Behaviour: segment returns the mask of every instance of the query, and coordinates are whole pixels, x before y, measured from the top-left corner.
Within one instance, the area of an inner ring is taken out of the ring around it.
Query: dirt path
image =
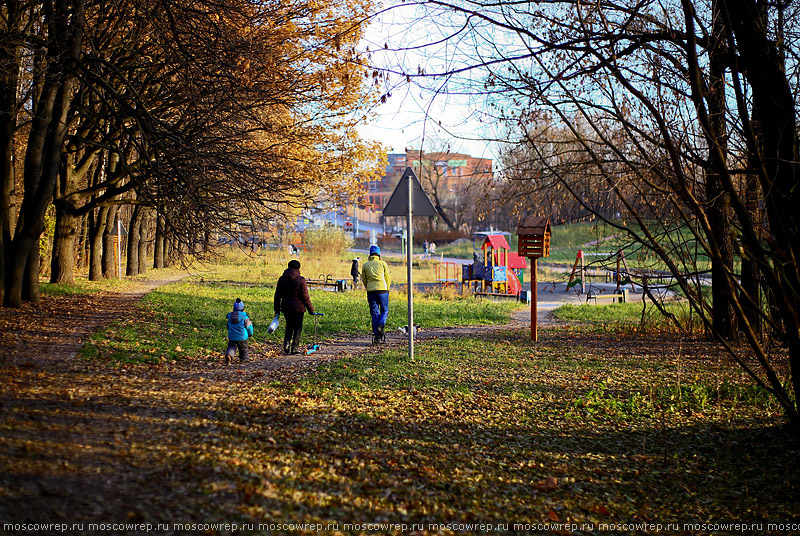
[[[166,279],[147,281],[131,289],[120,292],[105,292],[88,295],[82,294],[47,297],[38,307],[26,302],[20,309],[0,309],[0,346],[4,353],[3,366],[18,366],[48,369],[62,366],[74,358],[89,336],[113,321],[125,319],[136,313],[136,303],[148,292],[163,285],[183,279],[186,275],[178,275]]]
[[[18,310],[0,308],[0,346],[3,350],[3,368],[54,372],[78,369],[82,370],[92,365],[74,362],[76,354],[92,334],[113,322],[129,318],[137,312],[136,303],[146,294],[156,288],[183,279],[183,274],[164,279],[147,281],[136,287],[122,292],[106,292],[88,295],[51,296],[35,307],[28,303]],[[175,377],[215,380],[242,380],[252,376],[283,374],[293,375],[307,372],[323,363],[346,356],[356,355],[374,350],[369,333],[361,336],[327,340],[314,355],[285,356],[278,352],[276,342],[257,343],[253,346],[251,362],[243,363],[236,362],[230,366],[208,366],[208,361],[185,360],[164,365]],[[509,324],[497,326],[470,326],[424,329],[418,334],[417,341],[422,342],[438,338],[469,337],[482,335],[490,331],[527,328],[530,324],[530,310],[517,311]],[[407,335],[391,330],[387,335],[386,347],[406,346]],[[543,310],[539,310],[539,325],[545,325],[553,322],[547,302]]]

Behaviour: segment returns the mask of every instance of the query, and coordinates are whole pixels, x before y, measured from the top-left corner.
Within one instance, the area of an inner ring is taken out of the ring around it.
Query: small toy
[[[317,344],[317,318],[320,316],[324,316],[324,313],[318,313],[314,312],[316,313],[311,313],[314,318],[315,322],[314,331],[314,336],[313,343],[307,346],[306,355],[310,355],[315,353],[320,349],[319,344]]]

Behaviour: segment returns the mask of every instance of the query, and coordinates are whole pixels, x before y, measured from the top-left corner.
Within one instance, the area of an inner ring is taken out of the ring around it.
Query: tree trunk
[[[59,3],[47,19],[49,35],[47,58],[48,62],[41,92],[36,103],[35,114],[31,122],[24,167],[24,193],[14,235],[12,259],[7,277],[5,304],[12,307],[20,306],[24,296],[36,302],[39,296],[38,281],[39,254],[38,241],[43,229],[45,213],[52,199],[60,164],[72,92],[77,80],[72,64],[79,58],[83,34],[84,16],[84,0],[73,0],[70,5]]]
[[[109,207],[101,207],[91,215],[90,225],[89,266],[89,281],[97,281],[103,278],[102,264],[103,254],[103,239],[105,224]]]
[[[146,263],[148,244],[148,211],[146,210],[142,210],[143,215],[140,219],[139,232],[138,257],[139,266],[138,267],[138,274],[144,274],[147,270],[147,261]]]
[[[140,230],[143,211],[140,205],[135,205],[128,227],[129,229],[127,244],[126,276],[134,276],[138,275],[140,262],[139,263]]]
[[[80,229],[81,229],[78,248],[79,254],[79,258],[77,264],[78,269],[82,271],[86,269],[88,265],[89,253],[89,234],[90,228],[88,215],[84,215],[81,219]]]
[[[709,89],[707,98],[709,122],[713,131],[708,136],[711,149],[709,157],[710,167],[706,176],[706,208],[710,229],[709,241],[716,250],[716,255],[712,255],[711,275],[712,279],[712,326],[719,337],[728,340],[736,339],[737,327],[731,281],[733,274],[733,245],[731,235],[731,215],[730,198],[724,187],[722,174],[727,173],[727,129],[726,120],[727,108],[725,88],[726,84],[725,76],[727,51],[725,31],[719,0],[712,3],[712,15],[713,25],[710,42],[709,65]]]
[[[741,282],[743,294],[741,301],[745,317],[755,333],[763,340],[763,324],[761,312],[766,309],[762,300],[761,271],[757,263],[747,249],[743,248],[743,253],[741,257]],[[754,231],[759,241],[763,240],[763,231],[762,227],[763,217],[758,205],[762,197],[759,191],[757,176],[747,175],[744,196],[747,210],[755,227]],[[760,137],[757,116],[757,109],[753,109],[753,123],[757,144]],[[755,159],[751,159],[751,168],[757,166]]]
[[[15,179],[13,156],[14,152],[14,134],[17,124],[17,97],[19,69],[13,68],[1,68],[0,73],[0,304],[4,303],[6,283],[6,259],[11,257],[12,234],[12,195]],[[19,2],[11,0],[5,2],[5,38],[0,41],[0,66],[17,66],[20,61],[20,44],[23,39],[18,39],[22,22],[21,12]]]
[[[40,300],[39,274],[40,270],[40,253],[37,240],[36,247],[32,248],[30,252],[30,256],[27,263],[25,263],[25,268],[23,276],[22,295],[22,299],[37,304]]]
[[[156,220],[154,255],[153,269],[160,269],[165,267],[165,254],[164,219],[161,215],[157,215]]]
[[[180,245],[177,238],[173,234],[169,239],[165,240],[165,261],[167,267],[171,267],[175,265],[177,261],[178,257],[180,253]]]
[[[794,392],[794,412],[788,415],[795,423],[800,423],[798,404],[800,400],[800,289],[800,241],[796,240],[800,232],[800,189],[796,186],[800,173],[800,156],[798,148],[797,113],[795,100],[787,76],[787,71],[773,37],[769,34],[758,3],[752,0],[726,0],[729,18],[739,54],[741,69],[751,86],[753,105],[758,111],[763,147],[751,147],[751,151],[762,156],[763,172],[759,174],[775,256],[773,268],[778,275],[778,280],[768,279],[769,290],[774,296],[785,328],[786,340],[789,350],[792,388]],[[750,241],[757,242],[753,236]]]
[[[76,242],[80,218],[70,215],[62,208],[56,208],[56,222],[52,255],[51,260],[51,270],[50,283],[72,284],[74,281],[74,273]]]
[[[116,258],[117,252],[113,233],[115,232],[116,220],[119,208],[116,204],[108,209],[103,229],[102,273],[104,278],[114,278],[117,274]]]

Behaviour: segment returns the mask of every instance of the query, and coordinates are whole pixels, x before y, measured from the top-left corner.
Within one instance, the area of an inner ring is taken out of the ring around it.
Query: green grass
[[[537,523],[556,520],[579,523],[617,523],[656,518],[662,522],[735,519],[783,518],[798,507],[796,484],[782,475],[797,465],[781,452],[790,442],[774,429],[760,428],[780,421],[778,405],[749,386],[748,382],[731,363],[677,356],[671,346],[600,336],[575,339],[565,333],[545,331],[539,343],[531,343],[527,333],[490,334],[479,339],[438,340],[419,344],[412,362],[403,348],[334,361],[295,382],[245,387],[215,407],[215,417],[229,424],[219,432],[220,456],[209,452],[216,474],[248,479],[246,515],[257,517],[280,506],[280,515],[294,519],[329,521],[343,518],[359,523],[379,517],[390,522],[439,523],[452,521]],[[764,466],[780,466],[781,476],[767,477]],[[757,461],[745,454],[758,443],[762,459]],[[719,481],[713,486],[706,485],[713,474]],[[784,447],[764,449],[776,441]],[[624,343],[624,356],[614,352]]]
[[[596,305],[588,304],[581,305],[566,304],[554,309],[553,314],[559,320],[593,325],[597,330],[626,330],[636,327],[652,330],[671,330],[676,329],[674,323],[662,315],[656,306],[649,302],[644,307],[642,303],[617,303],[613,304]],[[686,329],[697,331],[701,329],[701,324],[697,316],[692,314],[687,302],[677,302],[665,304],[666,310],[675,316]]]
[[[586,534],[601,534],[600,524],[793,520],[799,510],[797,442],[781,431],[781,409],[711,342],[675,336],[651,325],[646,333],[593,331],[585,326],[639,321],[640,304],[563,308],[582,317],[587,325],[541,328],[539,342],[533,343],[527,330],[488,332],[482,337],[420,341],[412,361],[403,347],[331,361],[302,376],[249,374],[206,381],[213,363],[184,362],[164,367],[129,367],[123,384],[127,404],[155,416],[164,435],[136,441],[137,464],[164,465],[165,480],[147,479],[168,516],[174,515],[177,496],[183,516],[255,524],[267,519],[300,523],[338,523],[339,533],[371,532],[344,529],[343,523],[547,523],[592,523]],[[96,357],[147,360],[222,348],[225,315],[235,297],[241,297],[262,328],[271,316],[272,288],[251,280],[238,285],[236,269],[169,286],[147,296],[139,319],[116,325],[91,345]],[[433,324],[503,322],[515,304],[426,297],[416,300],[418,316]],[[344,333],[367,318],[364,293],[331,293],[316,290],[311,297],[326,317],[320,327],[325,336]],[[405,310],[401,295],[393,294],[393,315]],[[431,534],[456,531],[431,529]],[[132,390],[138,380],[145,389]]]
[[[90,281],[85,277],[80,276],[75,278],[73,284],[55,284],[47,282],[40,282],[40,290],[42,294],[54,296],[63,295],[81,295],[92,294],[105,291],[116,292],[122,291],[137,286],[145,277],[130,278],[126,277],[120,280],[116,278],[96,281]]]
[[[274,278],[267,267],[244,266],[239,269],[229,267],[220,272],[165,286],[148,294],[140,304],[141,313],[134,319],[119,323],[106,330],[94,334],[83,351],[84,356],[95,359],[102,358],[120,362],[155,362],[162,359],[169,360],[184,356],[206,358],[217,355],[224,349],[227,334],[225,316],[231,309],[235,298],[241,298],[255,325],[254,342],[272,342],[283,340],[284,321],[274,334],[266,335],[266,328],[274,314]],[[433,295],[415,295],[415,321],[426,328],[474,325],[502,324],[508,322],[512,311],[520,307],[516,302],[495,302],[468,297],[444,300]],[[331,337],[359,334],[366,335],[372,330],[366,295],[363,291],[331,292],[311,287],[310,295],[316,311],[324,314],[318,321],[318,338],[323,341]],[[407,294],[400,292],[391,292],[387,331],[407,324]],[[314,319],[307,315],[304,325],[304,336],[310,337]],[[270,284],[258,283],[266,278]]]
[[[420,344],[412,363],[404,349],[389,350],[379,354],[366,355],[332,363],[317,374],[303,378],[299,383],[302,388],[329,401],[376,392],[400,392],[428,390],[446,398],[471,399],[478,395],[494,397],[499,405],[522,401],[540,403],[547,399],[565,418],[582,420],[595,418],[628,423],[656,418],[660,415],[712,411],[725,413],[727,409],[742,406],[777,414],[781,408],[767,392],[749,383],[734,367],[725,367],[733,377],[722,375],[717,365],[688,362],[672,355],[664,363],[653,365],[645,351],[609,359],[595,348],[583,348],[579,339],[569,347],[560,347],[547,341],[543,349],[537,350],[524,335],[490,335],[484,339],[446,339]]]

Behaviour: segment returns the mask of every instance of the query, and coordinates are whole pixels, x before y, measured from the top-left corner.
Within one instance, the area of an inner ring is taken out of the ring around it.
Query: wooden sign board
[[[549,257],[551,231],[549,218],[545,217],[530,217],[522,221],[517,229],[518,241],[518,254],[523,257],[534,258]]]

